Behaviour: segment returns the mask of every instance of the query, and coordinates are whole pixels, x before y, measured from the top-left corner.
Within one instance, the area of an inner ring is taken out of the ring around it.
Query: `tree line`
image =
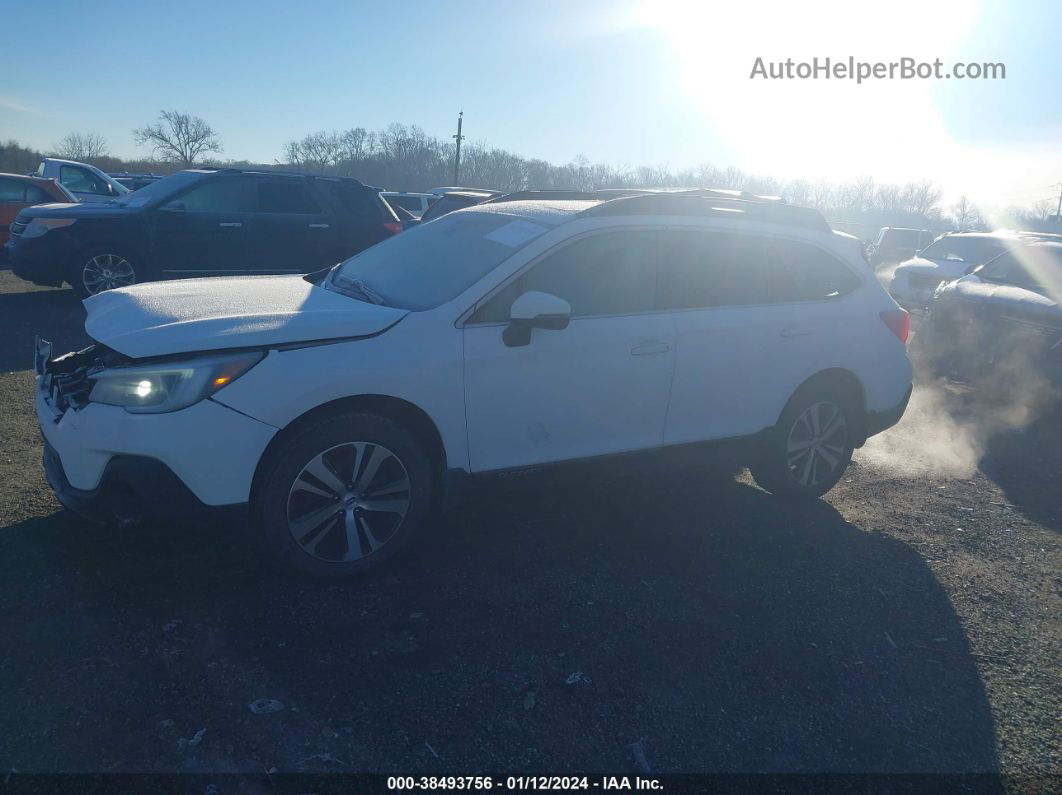
[[[949,206],[943,206],[941,189],[928,180],[901,184],[881,183],[868,176],[842,183],[804,179],[782,180],[709,164],[678,170],[662,167],[617,167],[580,157],[559,166],[538,158],[527,158],[487,143],[473,143],[462,146],[460,184],[504,191],[531,189],[592,190],[606,188],[726,188],[782,197],[790,203],[817,208],[831,221],[852,224],[852,231],[866,233],[879,226],[910,226],[937,229],[983,229],[992,226],[1048,230],[1059,226],[1048,219],[1054,208],[1048,199],[1029,207],[1009,207],[999,215],[987,219],[965,195]],[[317,131],[283,144],[281,157],[269,165],[211,157],[223,151],[220,136],[204,119],[177,111],[162,111],[156,121],[132,131],[135,141],[152,149],[152,157],[135,159],[111,156],[105,139],[92,133],[77,132],[64,136],[46,154],[86,162],[110,172],[124,171],[166,174],[195,165],[221,165],[293,170],[356,177],[364,183],[398,191],[421,191],[453,183],[455,144],[432,136],[416,125],[391,124],[374,132],[359,126],[341,131]],[[0,172],[26,173],[35,169],[44,153],[9,141],[0,143]]]

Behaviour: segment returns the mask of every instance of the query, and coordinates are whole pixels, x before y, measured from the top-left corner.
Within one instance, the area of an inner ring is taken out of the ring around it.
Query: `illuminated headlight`
[[[134,367],[115,368],[90,376],[95,382],[88,397],[91,402],[120,406],[133,413],[162,413],[180,410],[196,403],[211,395],[238,378],[264,358],[264,352],[206,356],[186,361]]]
[[[74,224],[77,219],[45,218],[32,218],[25,228],[21,236],[24,239],[40,237],[44,235],[50,230],[67,226]]]

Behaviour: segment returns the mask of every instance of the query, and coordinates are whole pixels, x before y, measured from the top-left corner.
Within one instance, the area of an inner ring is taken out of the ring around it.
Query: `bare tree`
[[[982,215],[974,205],[965,195],[961,195],[951,209],[956,226],[960,229],[975,229],[983,225],[984,221]]]
[[[1037,220],[1042,221],[1046,221],[1050,215],[1054,214],[1055,207],[1055,203],[1053,199],[1041,199],[1032,205],[1030,215]]]
[[[109,153],[105,139],[94,133],[82,133],[72,132],[65,136],[54,146],[52,155],[59,158],[85,162],[90,162],[105,156]]]
[[[199,156],[206,152],[219,152],[223,149],[216,132],[202,118],[185,113],[164,110],[160,112],[159,122],[132,131],[137,144],[151,146],[154,153],[164,159],[180,163],[185,168],[191,167]]]

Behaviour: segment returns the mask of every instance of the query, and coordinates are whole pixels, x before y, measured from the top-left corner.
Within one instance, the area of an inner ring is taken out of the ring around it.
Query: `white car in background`
[[[390,191],[382,191],[381,195],[392,208],[399,207],[407,211],[415,218],[419,219],[433,202],[440,197],[429,193],[394,192]]]
[[[45,440],[45,472],[62,504],[95,518],[123,524],[211,508],[248,510],[258,543],[286,569],[323,578],[370,570],[433,526],[432,516],[454,500],[468,480],[578,461],[682,451],[708,457],[724,449],[749,466],[759,486],[784,498],[818,498],[841,479],[855,447],[899,420],[911,395],[912,370],[905,350],[910,321],[847,243],[813,210],[705,191],[577,200],[501,200],[460,210],[371,247],[323,275],[246,277],[154,283],[109,291],[86,300],[86,330],[98,345],[54,360],[50,344],[38,340],[36,408]]]
[[[46,157],[39,165],[34,175],[56,180],[74,195],[80,202],[106,202],[128,194],[130,190],[115,179],[94,166],[74,161]]]
[[[897,266],[892,273],[888,288],[890,293],[900,305],[910,309],[924,308],[931,302],[935,291],[940,284],[960,278],[974,269],[1019,244],[1037,239],[1037,235],[1031,233],[1001,232],[967,232],[947,233],[939,237],[915,256]]]

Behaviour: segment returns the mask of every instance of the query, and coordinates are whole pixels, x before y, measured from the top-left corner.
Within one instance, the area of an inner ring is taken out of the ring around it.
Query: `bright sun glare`
[[[957,149],[938,118],[932,95],[933,80],[879,80],[857,86],[854,81],[823,80],[749,80],[756,56],[768,61],[824,59],[891,62],[906,56],[925,61],[959,59],[954,52],[978,12],[973,2],[898,0],[870,16],[853,10],[853,2],[830,1],[812,9],[801,3],[710,3],[691,0],[646,0],[634,9],[633,25],[660,31],[674,56],[676,73],[707,122],[722,134],[738,154],[737,165],[755,174],[844,180],[871,173],[891,182],[917,178],[928,171],[940,176]]]

